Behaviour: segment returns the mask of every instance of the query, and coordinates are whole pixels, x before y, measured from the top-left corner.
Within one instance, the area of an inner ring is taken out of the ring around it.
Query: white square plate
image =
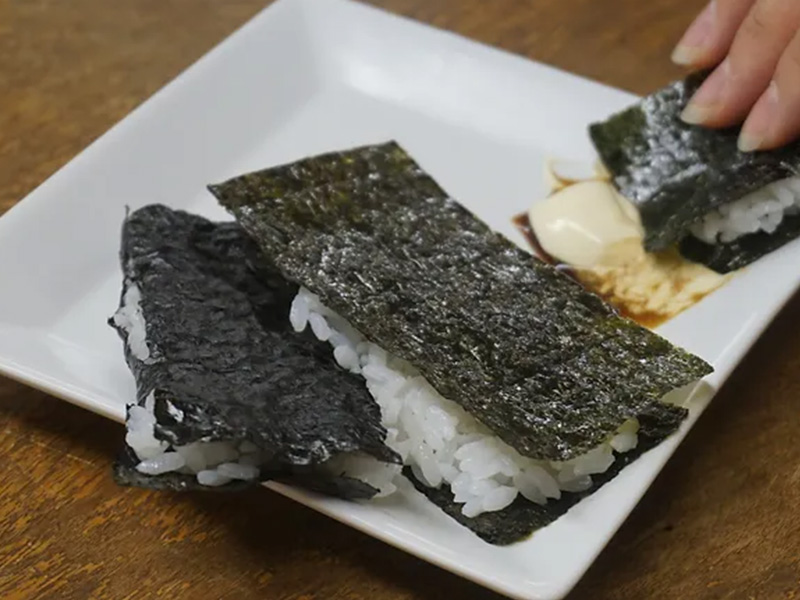
[[[326,151],[396,139],[454,196],[499,231],[524,244],[509,219],[545,193],[540,173],[546,155],[578,160],[594,159],[585,126],[635,101],[634,96],[345,0],[282,0],[270,7],[135,111],[0,219],[0,371],[113,419],[122,420],[126,403],[134,397],[134,384],[123,360],[120,342],[104,320],[116,309],[121,280],[117,254],[124,208],[158,202],[226,219],[204,186],[244,172]],[[678,434],[625,469],[615,480],[527,541],[502,549],[483,542],[411,490],[394,500],[363,505],[319,497],[274,484],[274,489],[367,533],[497,591],[517,598],[557,599],[569,591],[624,520],[698,416],[712,393],[705,393]],[[769,256],[660,330],[663,335],[712,362],[717,372],[707,380],[716,389],[798,285],[800,246],[795,242]]]

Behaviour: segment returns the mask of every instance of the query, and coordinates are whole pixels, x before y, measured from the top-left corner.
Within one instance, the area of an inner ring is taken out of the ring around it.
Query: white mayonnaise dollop
[[[605,251],[617,243],[627,239],[642,239],[643,231],[635,207],[618,193],[609,182],[597,180],[586,180],[563,188],[544,200],[536,203],[529,210],[530,224],[544,250],[559,261],[578,267],[590,267],[602,264]]]

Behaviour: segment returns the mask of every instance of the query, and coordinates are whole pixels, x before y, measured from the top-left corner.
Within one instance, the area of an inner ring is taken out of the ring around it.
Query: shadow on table
[[[198,515],[198,522],[217,539],[214,546],[195,545],[188,549],[198,561],[217,547],[254,569],[265,569],[279,577],[285,590],[306,591],[318,597],[334,597],[349,589],[358,597],[384,594],[374,589],[391,590],[399,597],[432,600],[445,596],[464,600],[498,598],[498,596],[271,492],[259,489],[240,494],[210,493],[169,494],[117,488],[110,479],[110,465],[122,441],[122,426],[15,383],[0,379],[0,420],[6,424],[5,434],[36,441],[108,473],[101,490],[104,497],[124,496],[128,516],[155,510]],[[707,542],[722,524],[717,509],[721,491],[733,493],[750,490],[733,503],[725,535],[736,535],[738,525],[734,521],[748,514],[748,502],[760,502],[759,492],[747,487],[759,478],[775,476],[781,471],[766,464],[763,473],[755,472],[746,455],[756,449],[766,462],[770,455],[762,446],[800,439],[800,419],[786,420],[781,412],[789,395],[762,389],[766,380],[779,387],[791,384],[800,354],[800,344],[794,325],[800,317],[800,303],[795,299],[757,344],[711,404],[637,508],[569,598],[653,598],[662,582],[670,579],[665,570],[688,569],[704,559],[697,554],[710,548]],[[688,587],[704,577],[698,568],[686,579]],[[697,590],[689,587],[677,591],[688,597]]]
[[[213,557],[220,562],[221,576],[231,584],[251,581],[252,589],[240,597],[260,597],[259,571],[273,574],[273,585],[291,597],[302,592],[316,598],[351,598],[361,598],[386,596],[424,600],[450,597],[462,600],[490,600],[499,596],[367,536],[266,489],[256,489],[242,493],[207,492],[167,493],[117,487],[111,479],[111,464],[125,435],[121,425],[8,380],[0,380],[0,422],[5,423],[18,443],[45,446],[54,453],[44,456],[51,468],[99,481],[88,502],[62,509],[72,513],[69,518],[80,527],[101,515],[103,531],[95,534],[105,538],[131,536],[139,539],[133,552],[147,559],[170,556],[180,529],[191,530],[196,543],[181,542],[181,564],[163,566],[177,577],[201,580],[204,561]],[[116,515],[98,512],[97,505],[111,504]],[[149,525],[151,530],[131,531],[143,523]]]
[[[797,411],[798,368],[800,364],[800,341],[796,325],[800,319],[800,295],[796,296],[757,342],[708,407],[622,527],[567,599],[595,598],[633,599],[663,597],[690,598],[777,597],[769,572],[756,569],[758,562],[731,550],[747,546],[743,539],[762,537],[765,550],[773,544],[789,549],[793,533],[787,532],[786,541],[769,541],[769,514],[779,515],[788,509],[773,498],[769,486],[800,463],[797,441],[800,437],[800,421]],[[797,585],[796,568],[791,583]],[[795,548],[800,550],[800,541],[795,538]],[[749,551],[761,553],[754,544]]]

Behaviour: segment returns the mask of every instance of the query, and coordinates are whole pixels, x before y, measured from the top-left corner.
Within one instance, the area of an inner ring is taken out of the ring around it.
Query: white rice
[[[614,463],[613,451],[624,452],[634,449],[637,444],[638,422],[634,419],[627,420],[612,438],[586,454],[570,461],[558,462],[535,460],[521,456],[454,402],[444,398],[410,365],[364,339],[345,319],[323,306],[317,296],[302,288],[291,306],[291,322],[297,332],[303,331],[309,323],[314,333],[323,332],[331,345],[337,362],[344,368],[363,376],[369,390],[381,408],[383,425],[387,428],[386,444],[398,453],[422,483],[431,487],[449,486],[464,515],[473,517],[485,512],[501,510],[511,504],[519,494],[531,501],[541,504],[561,496],[562,491],[579,492],[592,486],[592,475],[604,472]],[[380,479],[370,471],[376,469],[388,475],[386,466],[371,458],[360,458],[356,463],[346,456],[337,464],[350,477]],[[392,492],[384,485],[380,485],[383,494]],[[321,327],[319,316],[325,319],[327,327]]]
[[[605,472],[614,462],[614,451],[625,452],[636,448],[639,423],[634,419],[627,420],[609,440],[576,459],[560,462],[536,460],[523,457],[455,403],[442,397],[411,365],[367,341],[345,320],[322,305],[317,297],[302,288],[292,303],[289,318],[294,329],[299,332],[310,326],[315,335],[331,344],[336,361],[344,368],[363,377],[370,392],[381,408],[382,423],[387,429],[386,445],[397,452],[419,481],[430,487],[448,486],[467,517],[504,509],[520,495],[543,506],[549,499],[559,499],[562,492],[580,492],[592,487],[592,475]],[[256,445],[250,442],[202,441],[175,447],[155,437],[154,396],[151,392],[143,406],[130,406],[126,442],[141,460],[136,469],[145,474],[152,475],[175,472],[194,475],[202,486],[220,486],[237,479],[250,480],[258,478],[262,455]],[[354,477],[379,489],[378,497],[390,495],[397,489],[394,481],[400,474],[402,466],[386,464],[366,455],[339,455],[322,467],[329,473]],[[684,396],[671,393],[664,398],[665,402]],[[143,338],[136,342],[145,346]]]
[[[721,206],[707,214],[690,228],[692,235],[709,244],[729,243],[742,236],[762,231],[770,234],[776,231],[786,216],[800,213],[800,177],[793,177],[772,183],[740,199]]]
[[[147,361],[151,355],[149,348],[145,340],[146,336],[146,323],[140,306],[141,294],[137,285],[130,284],[123,297],[122,305],[113,316],[114,323],[126,332],[127,343],[133,356],[142,361]]]
[[[156,418],[154,413],[155,399],[152,392],[145,400],[144,406],[134,405],[130,407],[127,422],[126,442],[134,451],[140,461],[136,466],[137,471],[147,475],[159,475],[171,472],[195,475],[197,482],[205,486],[222,486],[234,480],[253,480],[259,476],[259,467],[264,461],[263,454],[256,445],[249,441],[238,443],[226,441],[200,441],[181,446],[173,446],[156,438],[155,433]],[[365,482],[379,490],[377,497],[389,495],[397,489],[392,480],[401,472],[402,466],[382,463],[371,457],[355,454],[338,456],[324,464],[325,472],[338,475],[346,471],[348,475]]]
[[[258,466],[262,463],[262,456],[257,446],[251,442],[245,441],[238,444],[222,441],[200,441],[181,446],[173,446],[155,437],[154,393],[151,393],[145,400],[144,406],[134,405],[130,407],[127,421],[126,443],[133,449],[140,461],[135,468],[140,472],[149,475],[158,475],[175,471],[185,474],[194,474],[201,485],[214,486],[224,485],[234,479],[249,480],[257,478],[259,474]]]

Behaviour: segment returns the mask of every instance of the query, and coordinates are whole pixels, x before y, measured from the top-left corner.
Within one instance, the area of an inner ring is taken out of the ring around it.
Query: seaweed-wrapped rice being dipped
[[[705,265],[720,273],[734,272],[800,236],[800,141],[769,152],[743,153],[737,149],[738,128],[715,130],[687,124],[680,119],[680,113],[708,74],[699,73],[669,85],[626,110],[590,127],[591,138],[618,191],[637,208],[644,228],[644,247],[652,253],[676,245],[685,258]]]
[[[672,433],[686,416],[681,389],[712,371],[705,362],[617,314],[610,306],[552,267],[539,262],[491,230],[450,197],[394,142],[323,155],[235,178],[209,188],[259,246],[266,260],[299,288],[287,316],[297,333],[309,329],[328,344],[338,364],[362,378],[381,410],[386,445],[399,455],[416,486],[449,514],[492,543],[511,543],[557,518],[582,497],[598,488],[623,466]],[[343,475],[352,475],[346,459],[339,464]]]

